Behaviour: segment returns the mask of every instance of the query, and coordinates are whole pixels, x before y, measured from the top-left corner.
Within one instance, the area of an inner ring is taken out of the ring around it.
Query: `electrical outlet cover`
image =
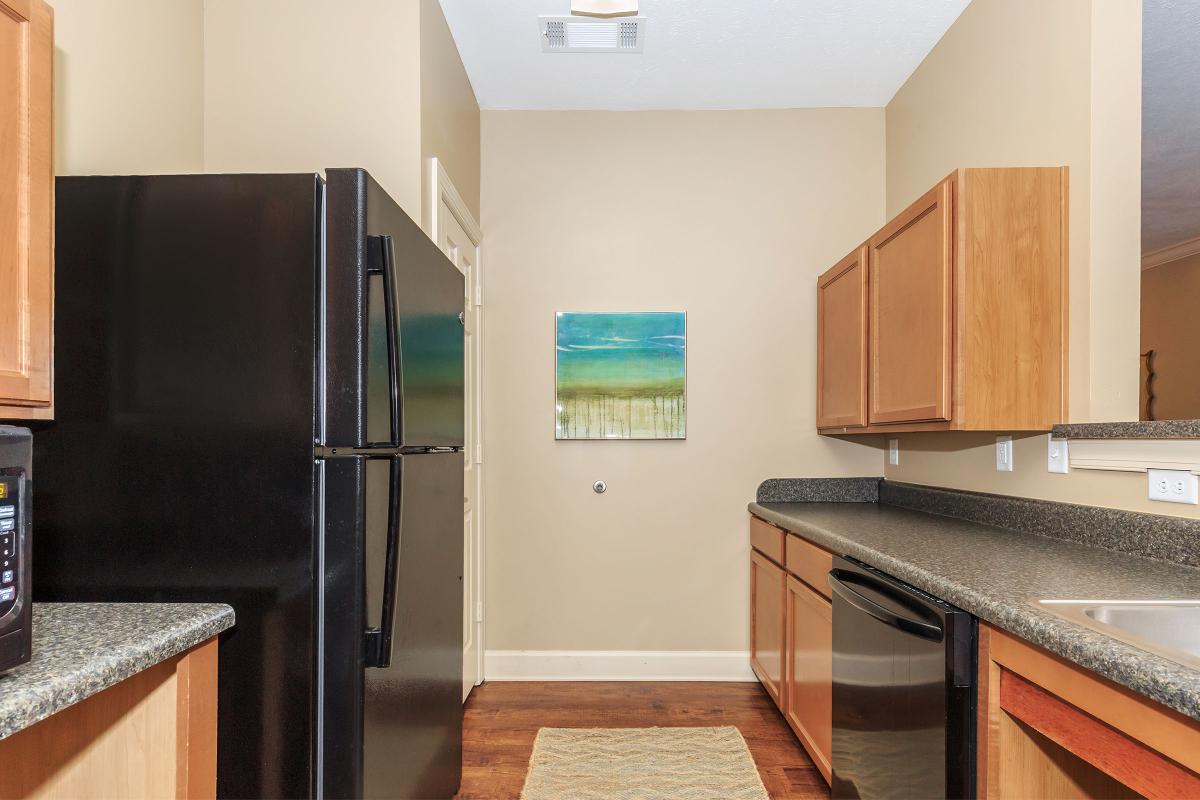
[[[1148,469],[1148,495],[1151,500],[1195,505],[1200,504],[1200,479],[1194,474],[1187,470]]]
[[[888,463],[891,465],[899,465],[899,439],[888,439]]]
[[[996,471],[1013,472],[1013,445],[1011,436],[998,436],[996,439]]]
[[[1069,472],[1069,461],[1068,442],[1064,439],[1059,439],[1049,438],[1048,442],[1047,469],[1049,473],[1066,474]]]

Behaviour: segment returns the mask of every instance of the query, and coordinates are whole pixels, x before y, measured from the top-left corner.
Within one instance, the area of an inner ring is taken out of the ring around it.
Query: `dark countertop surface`
[[[34,603],[33,612],[32,661],[0,674],[0,740],[9,736],[123,680],[183,652],[234,625],[234,611],[224,604],[159,603]]]
[[[1061,424],[1053,427],[1051,435],[1054,438],[1079,439],[1189,439],[1200,438],[1200,419],[1184,420],[1135,421],[1129,422]]]
[[[750,503],[750,512],[836,552],[856,558],[963,609],[983,620],[1200,721],[1200,671],[1141,649],[1037,607],[1038,599],[1109,599],[1132,600],[1200,599],[1200,569],[1125,554],[1072,542],[876,503]]]

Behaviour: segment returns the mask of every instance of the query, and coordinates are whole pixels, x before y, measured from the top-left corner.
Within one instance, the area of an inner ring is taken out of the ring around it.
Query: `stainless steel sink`
[[[1042,600],[1037,604],[1052,613],[1182,664],[1200,668],[1200,600],[1149,601],[1101,600]]]

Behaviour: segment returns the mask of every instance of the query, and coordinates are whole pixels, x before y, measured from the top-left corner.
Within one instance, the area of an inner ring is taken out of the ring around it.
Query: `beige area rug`
[[[542,728],[537,735],[521,800],[769,800],[745,741],[736,727],[675,727],[667,728]]]

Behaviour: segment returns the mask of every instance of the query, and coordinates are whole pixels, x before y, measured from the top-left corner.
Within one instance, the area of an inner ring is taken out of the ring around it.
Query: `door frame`
[[[476,604],[474,621],[478,645],[477,686],[484,681],[486,617],[484,606],[484,578],[486,558],[484,522],[485,503],[483,449],[483,405],[484,399],[483,368],[485,353],[483,298],[484,277],[481,250],[482,234],[480,226],[455,186],[438,157],[428,158],[428,228],[426,232],[435,243],[439,241],[441,207],[443,202],[475,246],[475,296],[469,299],[475,304],[475,341],[476,365],[474,384],[478,401],[475,416],[475,453],[464,453],[466,458],[474,458],[475,496],[473,542],[477,560],[475,580]]]

